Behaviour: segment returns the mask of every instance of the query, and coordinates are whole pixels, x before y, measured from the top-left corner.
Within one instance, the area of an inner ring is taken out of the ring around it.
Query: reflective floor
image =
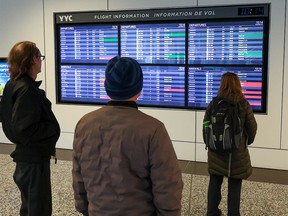
[[[261,174],[249,180],[243,182],[242,196],[241,201],[241,216],[288,216],[288,184],[287,171],[275,171],[285,184],[281,183],[268,183],[264,181],[269,181],[269,175],[261,179]],[[207,176],[205,163],[196,163],[184,161],[178,161],[183,172],[183,176],[184,186],[182,202],[182,216],[204,216],[206,211],[206,196],[209,177]],[[53,216],[61,216],[80,215],[75,211],[74,206],[73,193],[71,185],[72,178],[71,173],[72,164],[71,161],[71,152],[65,153],[62,152],[57,164],[51,163],[51,170],[53,201]],[[20,195],[18,190],[12,179],[12,175],[14,171],[15,166],[8,154],[0,154],[0,216],[15,216],[19,215],[20,199]],[[227,186],[227,180],[225,180],[223,187],[223,197],[220,207],[226,216]],[[270,176],[270,181],[279,181],[275,176]],[[260,169],[255,172],[264,173],[268,170]],[[272,169],[267,173],[272,172]],[[260,178],[257,182],[257,178]]]

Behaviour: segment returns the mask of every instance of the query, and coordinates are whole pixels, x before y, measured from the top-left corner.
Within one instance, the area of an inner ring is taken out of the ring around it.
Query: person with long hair
[[[13,176],[13,178],[21,193],[21,199],[20,216],[52,216],[52,202],[50,172],[50,160],[51,156],[55,156],[55,146],[60,134],[60,128],[51,108],[51,103],[46,96],[44,90],[39,88],[41,81],[35,81],[38,75],[41,71],[42,62],[45,58],[37,47],[36,44],[30,41],[23,41],[15,44],[10,51],[8,59],[10,79],[5,86],[2,99],[2,128],[7,138],[16,145],[15,151],[12,152],[11,156],[16,163],[16,167]]]
[[[222,215],[222,211],[218,208],[221,201],[221,188],[224,176],[228,178],[228,201],[227,205],[228,209],[228,216],[240,216],[240,204],[242,181],[243,179],[247,179],[252,173],[252,169],[249,152],[247,146],[253,143],[256,135],[257,127],[257,123],[252,108],[242,92],[241,84],[238,76],[234,73],[230,72],[225,72],[222,76],[220,85],[217,96],[209,104],[205,112],[204,121],[209,121],[213,107],[216,101],[222,98],[231,101],[232,103],[239,104],[239,117],[241,121],[242,128],[244,128],[239,147],[237,149],[233,149],[231,153],[219,153],[208,149],[208,170],[210,177],[208,189],[208,193],[207,216],[215,216]],[[203,137],[205,140],[204,133],[205,127],[203,124]]]

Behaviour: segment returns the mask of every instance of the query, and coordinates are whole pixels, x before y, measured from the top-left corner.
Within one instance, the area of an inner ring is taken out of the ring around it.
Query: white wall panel
[[[134,9],[156,8],[179,7],[185,7],[185,6],[189,7],[196,6],[197,4],[197,0],[183,0],[179,1],[171,0],[156,0],[158,1],[152,0],[144,0],[146,1],[140,0],[109,0],[109,10]]]
[[[22,41],[31,41],[35,43],[42,53],[45,56],[44,41],[43,14],[43,2],[38,0],[17,1],[1,0],[0,19],[1,32],[0,33],[1,42],[0,47],[0,57],[7,57],[12,46],[16,43]],[[42,80],[41,88],[45,88],[45,60],[42,65],[42,72],[38,75],[37,80]],[[30,12],[33,11],[33,13]]]
[[[73,141],[74,135],[75,134],[71,133],[62,132],[56,145],[56,148],[65,149],[72,149],[73,147]]]
[[[266,168],[277,169],[288,170],[288,151],[286,150],[267,149],[263,148],[255,148],[251,147],[249,149],[251,161],[253,167]]]
[[[10,144],[11,143],[6,137],[2,129],[0,131],[0,137],[1,141],[0,142],[3,143]]]
[[[44,7],[46,22],[48,21],[53,14],[50,13],[59,12],[88,11],[107,10],[107,1],[101,0],[81,0],[83,1],[75,0],[60,0],[62,1],[56,0],[44,0]],[[19,0],[17,1],[22,1],[20,0]]]
[[[196,161],[201,162],[207,162],[207,150],[205,148],[205,144],[203,143],[196,143]]]
[[[195,161],[196,154],[195,143],[181,142],[173,142],[173,145],[178,159],[190,161]]]
[[[251,162],[252,166],[256,168],[267,168],[284,170],[288,170],[288,151],[275,149],[256,148],[252,146],[248,146],[249,150]],[[201,143],[196,143],[196,161],[201,162],[207,162],[207,150],[205,150],[205,144]]]
[[[73,133],[76,125],[80,118],[87,113],[97,109],[100,107],[91,105],[89,106],[73,105],[55,104],[53,109],[55,115],[60,124],[61,130],[63,132]]]
[[[281,148],[286,149],[288,150],[288,48],[287,50],[288,44],[288,30],[287,32],[288,24],[288,17],[286,17],[285,36],[285,45],[284,45],[286,48],[285,53],[284,72],[284,76],[283,83],[284,81],[283,92],[283,107],[282,114],[283,112],[282,119],[282,129],[281,144]],[[286,11],[288,10],[288,6],[286,3]]]
[[[196,142],[200,143],[204,143],[203,138],[202,130],[203,122],[205,112],[204,110],[202,111],[197,111],[196,114]]]
[[[6,57],[14,44],[20,41],[28,40],[35,42],[41,51],[44,52],[44,39],[43,16],[43,2],[38,0],[27,0],[23,1],[15,0],[0,0],[0,23],[1,29],[0,36],[1,40],[0,47],[0,56]]]
[[[157,118],[158,119],[164,123],[169,134],[171,139],[174,141],[195,142],[195,112],[193,111],[176,110],[154,109],[140,109],[147,114]]]
[[[280,148],[281,120],[282,91],[283,67],[284,40],[285,6],[285,0],[269,0],[271,1],[263,0],[243,0],[240,2],[237,0],[218,0],[214,1],[206,0],[199,0],[199,6],[224,5],[237,5],[242,4],[265,3],[271,3],[270,31],[270,35],[268,69],[268,107],[267,114],[257,114],[256,117],[258,124],[258,130],[256,139],[253,145],[258,147],[273,148],[277,149]],[[200,129],[198,128],[201,124],[197,121],[199,124],[197,124],[197,135],[201,129],[202,131],[202,124]],[[197,120],[203,119],[203,115],[199,114],[199,119],[197,115]],[[197,137],[197,142],[201,139]]]
[[[33,41],[41,51],[43,55],[45,55],[43,19],[43,2],[38,0],[28,0],[24,1],[8,0],[1,0],[0,5],[0,36],[1,40],[0,47],[0,57],[7,57],[11,48],[15,43],[26,40]],[[37,80],[42,80],[41,88],[45,89],[45,64],[46,64],[45,60],[42,64],[42,72],[38,75]],[[1,142],[5,143],[9,142],[5,136],[1,128],[0,141]]]

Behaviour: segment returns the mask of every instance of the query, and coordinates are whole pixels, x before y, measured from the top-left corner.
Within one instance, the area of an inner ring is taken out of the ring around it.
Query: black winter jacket
[[[58,122],[51,109],[51,102],[46,98],[44,90],[39,89],[41,82],[37,82],[27,76],[25,76],[16,81],[9,81],[5,86],[1,102],[2,106],[2,127],[5,134],[10,141],[16,144],[16,149],[11,155],[15,162],[26,162],[37,163],[46,160],[55,155],[55,146],[60,134],[60,128]]]
[[[208,170],[209,174],[214,174],[236,178],[243,179],[247,179],[252,173],[252,169],[249,152],[247,146],[251,144],[254,140],[256,135],[257,128],[257,124],[252,108],[249,103],[246,99],[239,100],[240,108],[240,112],[239,116],[242,124],[244,128],[244,132],[242,135],[240,144],[238,149],[233,150],[233,152],[229,154],[230,153],[216,153],[208,149]],[[212,111],[213,100],[211,101],[207,108],[205,113],[204,120],[205,121],[209,120],[209,117]],[[203,139],[204,137],[204,125],[203,127]]]

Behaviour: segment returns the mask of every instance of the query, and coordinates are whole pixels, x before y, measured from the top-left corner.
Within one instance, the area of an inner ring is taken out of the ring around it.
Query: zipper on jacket
[[[230,177],[231,173],[231,161],[232,157],[232,153],[233,152],[229,153],[229,157],[228,168],[228,177]]]

